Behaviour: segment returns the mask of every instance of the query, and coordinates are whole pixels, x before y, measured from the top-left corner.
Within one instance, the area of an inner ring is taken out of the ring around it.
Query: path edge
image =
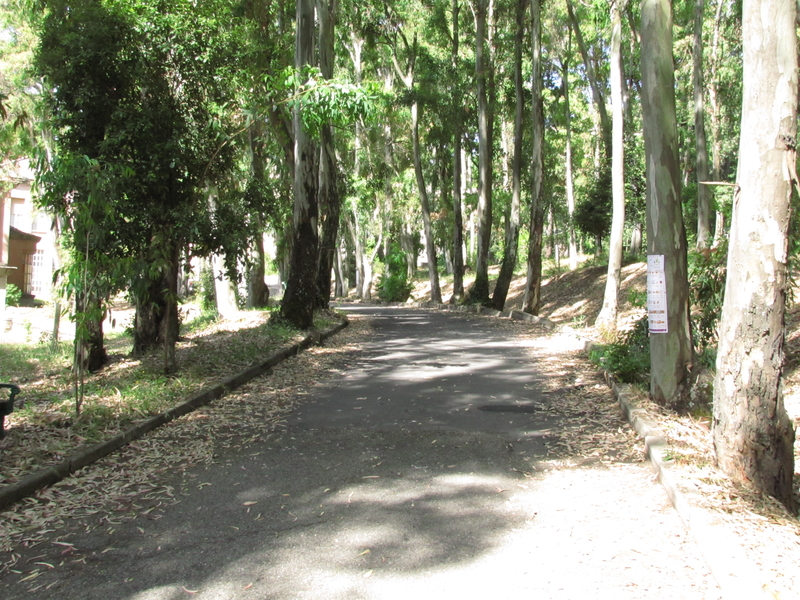
[[[350,325],[348,319],[342,315],[343,321],[324,331],[313,330],[298,342],[271,355],[265,360],[196,393],[183,402],[132,426],[107,440],[80,448],[69,457],[59,463],[41,469],[22,478],[17,482],[0,488],[0,511],[17,502],[33,495],[38,491],[66,478],[80,469],[91,464],[133,441],[142,437],[147,433],[195,410],[209,404],[246,383],[264,374],[273,367],[313,345],[318,345]]]

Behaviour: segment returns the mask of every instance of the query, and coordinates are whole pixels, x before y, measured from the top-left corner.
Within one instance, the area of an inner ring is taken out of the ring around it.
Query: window
[[[36,295],[40,295],[46,292],[49,288],[50,273],[45,267],[45,252],[42,250],[38,250],[29,256],[29,263],[26,274],[26,285],[28,293]]]
[[[25,219],[24,201],[20,200],[12,200],[11,207],[10,224],[11,226],[23,231],[27,230]]]

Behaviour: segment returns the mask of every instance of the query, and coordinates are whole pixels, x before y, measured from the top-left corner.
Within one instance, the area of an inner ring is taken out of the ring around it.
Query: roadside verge
[[[346,327],[348,323],[345,317],[344,321],[324,331],[313,331],[298,342],[273,354],[266,359],[192,396],[183,402],[157,415],[153,416],[102,442],[80,448],[72,455],[59,463],[29,474],[13,484],[0,488],[0,510],[16,502],[32,495],[39,490],[57,482],[155,429],[212,402],[244,384],[264,374],[271,368],[315,344],[320,344]]]

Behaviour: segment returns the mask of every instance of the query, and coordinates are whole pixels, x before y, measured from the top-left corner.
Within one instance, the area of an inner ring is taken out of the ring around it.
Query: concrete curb
[[[131,427],[119,434],[105,441],[78,449],[73,455],[60,463],[42,469],[24,477],[17,482],[0,488],[0,510],[16,502],[32,495],[39,490],[60,481],[82,468],[104,457],[132,441],[165,424],[210,403],[251,380],[263,374],[276,365],[315,344],[320,344],[346,327],[349,323],[346,318],[343,322],[323,332],[314,331],[297,343],[272,355],[265,360],[192,396],[187,400],[165,411]]]
[[[646,455],[669,499],[688,532],[699,546],[707,565],[719,587],[725,600],[766,599],[770,597],[765,590],[766,579],[756,566],[752,564],[738,540],[722,526],[714,524],[707,512],[694,508],[689,499],[699,493],[690,482],[683,482],[688,491],[681,491],[667,465],[668,447],[665,439],[658,429],[644,417],[644,411],[636,406],[628,391],[629,385],[617,383],[608,371],[603,371],[604,378],[615,397],[625,418],[644,442]],[[593,344],[587,341],[584,352],[589,352]]]

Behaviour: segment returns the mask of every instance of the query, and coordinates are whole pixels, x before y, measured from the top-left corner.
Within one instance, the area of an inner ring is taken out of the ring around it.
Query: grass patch
[[[102,441],[143,419],[158,414],[222,379],[265,360],[274,353],[300,340],[304,334],[290,327],[270,321],[271,311],[241,311],[234,320],[225,321],[202,313],[191,322],[182,327],[181,340],[175,347],[179,371],[176,376],[164,376],[161,348],[138,359],[130,358],[131,336],[123,332],[107,337],[110,361],[102,370],[86,377],[81,415],[76,418],[74,383],[71,367],[72,343],[61,343],[54,351],[49,344],[0,344],[0,381],[14,383],[23,388],[18,398],[24,403],[7,420],[11,432],[2,443],[4,458],[0,471],[0,484],[10,482],[53,461],[68,454],[81,444]],[[335,311],[320,311],[314,320],[317,329],[326,329],[342,319]]]

